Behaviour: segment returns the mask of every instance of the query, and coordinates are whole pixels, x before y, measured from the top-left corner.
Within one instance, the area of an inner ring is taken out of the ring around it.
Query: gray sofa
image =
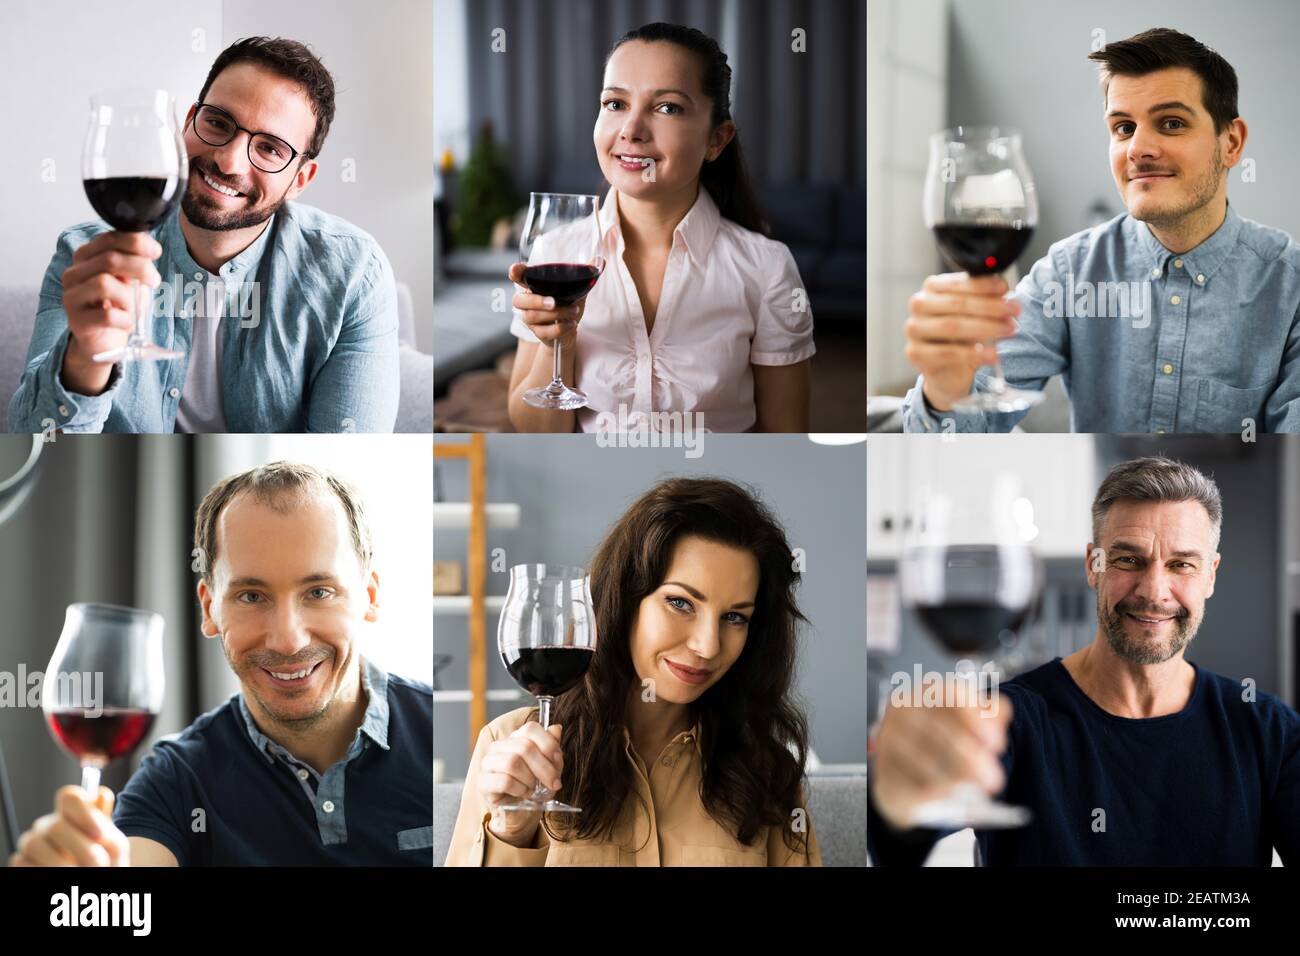
[[[814,777],[809,777],[809,805],[808,810],[826,866],[865,866],[867,862],[866,837],[866,799],[867,785],[865,777]],[[433,852],[435,866],[441,866],[446,857],[459,808],[464,782],[434,785]]]
[[[399,409],[394,432],[432,433],[433,357],[416,350],[412,301],[409,288],[398,282],[400,387]],[[7,429],[7,409],[21,377],[34,323],[38,298],[38,287],[0,286],[0,432]]]

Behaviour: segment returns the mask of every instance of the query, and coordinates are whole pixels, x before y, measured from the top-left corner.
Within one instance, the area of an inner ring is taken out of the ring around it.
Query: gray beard
[[[1169,638],[1136,640],[1125,630],[1124,621],[1125,612],[1117,608],[1113,611],[1106,609],[1101,591],[1097,591],[1097,613],[1101,628],[1112,650],[1121,658],[1133,664],[1148,665],[1163,663],[1181,652],[1194,637],[1199,626],[1199,621],[1193,620],[1186,608],[1181,609],[1179,616],[1174,619],[1174,632]]]

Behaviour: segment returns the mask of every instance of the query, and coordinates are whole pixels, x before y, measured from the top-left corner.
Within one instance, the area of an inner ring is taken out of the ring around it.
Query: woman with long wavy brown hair
[[[799,575],[782,527],[762,503],[738,484],[713,478],[673,478],[661,482],[635,502],[608,533],[591,562],[591,585],[599,637],[593,661],[581,684],[555,700],[549,732],[538,725],[536,708],[520,708],[496,719],[481,731],[472,755],[447,865],[821,865],[820,850],[803,802],[804,765],[808,749],[807,720],[792,698],[798,622],[806,621],[793,598]],[[559,799],[582,808],[578,814],[509,813],[496,808],[531,793],[538,782],[556,791]]]

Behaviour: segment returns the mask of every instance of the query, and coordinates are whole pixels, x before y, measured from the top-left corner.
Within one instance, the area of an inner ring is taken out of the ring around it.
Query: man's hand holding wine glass
[[[889,706],[873,738],[874,756],[870,780],[873,801],[881,816],[893,827],[904,830],[918,824],[913,815],[918,807],[951,796],[956,788],[974,785],[990,796],[999,792],[1006,783],[999,755],[1005,750],[1012,713],[1011,703],[1001,695],[996,701],[955,706]]]
[[[94,361],[92,356],[124,347],[134,326],[133,290],[158,286],[162,279],[153,263],[163,253],[160,244],[146,232],[104,232],[76,249],[70,267],[62,274],[63,304],[69,327],[69,340],[60,377],[65,388],[77,394],[94,395],[102,393],[108,383],[113,365]]]
[[[99,867],[131,865],[129,840],[112,822],[114,795],[107,787],[100,787],[94,801],[81,786],[67,785],[56,792],[54,812],[39,818],[18,841],[17,850],[9,860],[9,866],[70,866]]]
[[[1016,299],[1007,297],[1008,285],[1000,275],[972,276],[964,272],[928,276],[920,291],[909,298],[909,317],[905,325],[907,358],[924,377],[923,388],[926,400],[936,411],[949,411],[958,399],[970,393],[977,369],[990,363],[989,343],[1013,335],[1018,327],[1016,319],[1022,309]]]

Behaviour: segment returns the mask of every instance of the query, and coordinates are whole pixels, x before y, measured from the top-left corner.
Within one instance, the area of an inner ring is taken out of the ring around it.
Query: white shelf
[[[433,525],[435,529],[444,530],[467,529],[470,523],[471,507],[469,503],[461,502],[434,502],[433,507]],[[486,505],[487,528],[496,528],[511,529],[517,527],[520,519],[520,505],[513,503],[494,503]]]
[[[470,609],[470,597],[466,595],[434,595],[432,599],[432,609],[434,614],[445,615],[468,614]],[[504,605],[505,595],[492,595],[486,597],[486,609],[488,613],[500,613]]]
[[[472,693],[468,690],[436,690],[432,692],[433,702],[453,702],[466,703],[472,699]],[[488,702],[497,701],[514,701],[523,699],[526,695],[521,690],[501,689],[487,690],[487,698]]]

